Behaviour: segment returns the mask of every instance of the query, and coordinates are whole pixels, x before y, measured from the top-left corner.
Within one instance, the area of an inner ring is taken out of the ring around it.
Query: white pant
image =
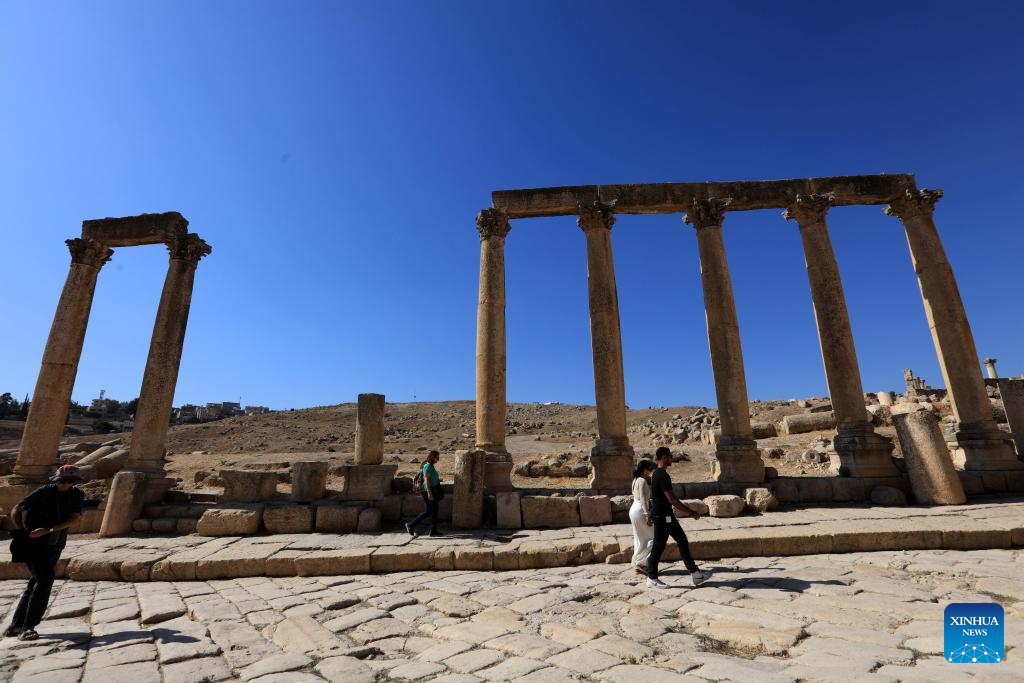
[[[632,561],[633,565],[644,565],[649,555],[653,541],[653,527],[647,524],[644,518],[643,508],[639,502],[634,501],[631,506],[629,512],[629,516],[632,526],[634,534],[634,549]]]

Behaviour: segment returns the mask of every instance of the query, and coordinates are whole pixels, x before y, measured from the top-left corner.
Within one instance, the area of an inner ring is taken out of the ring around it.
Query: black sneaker
[[[3,633],[3,637],[13,637],[17,636],[22,632],[22,628],[17,626],[12,625],[7,628]]]
[[[38,633],[32,628],[28,628],[23,630],[18,637],[20,641],[33,641],[38,639],[39,637]]]
[[[410,525],[411,524],[406,523],[404,526],[409,535],[413,537],[413,538],[417,537],[417,533],[414,530]]]

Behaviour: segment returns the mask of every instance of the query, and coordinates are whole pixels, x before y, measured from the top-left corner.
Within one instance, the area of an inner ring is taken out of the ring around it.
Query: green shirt
[[[435,467],[430,463],[428,462],[423,465],[423,490],[425,492],[440,486],[440,479]]]

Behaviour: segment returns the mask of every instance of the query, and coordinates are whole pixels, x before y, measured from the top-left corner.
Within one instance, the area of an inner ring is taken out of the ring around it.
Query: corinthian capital
[[[831,192],[826,194],[812,194],[808,195],[798,194],[792,207],[785,210],[783,214],[786,219],[795,220],[802,226],[825,222],[825,214],[834,202],[834,196]]]
[[[70,251],[73,263],[87,265],[97,269],[110,260],[113,250],[102,243],[92,239],[84,238],[74,238],[65,241]]]
[[[481,241],[494,237],[504,239],[510,230],[509,220],[507,213],[499,209],[493,208],[486,208],[478,213],[476,219],[476,224],[480,237]]]
[[[591,203],[585,204],[582,202],[578,204],[578,216],[577,224],[585,233],[593,229],[605,229],[610,230],[615,222],[614,209],[614,202],[610,204],[603,203],[598,200]]]
[[[884,211],[887,215],[896,216],[903,220],[912,217],[923,215],[931,215],[934,210],[934,204],[944,195],[943,190],[935,190],[923,189],[915,192],[907,190],[904,196],[893,201]]]
[[[683,219],[685,223],[694,225],[697,229],[714,226],[719,226],[723,223],[725,209],[732,200],[728,198],[711,198],[707,199],[695,199]]]
[[[195,233],[190,233],[173,239],[167,246],[171,260],[180,260],[188,262],[193,265],[197,264],[199,260],[212,252],[212,248]]]

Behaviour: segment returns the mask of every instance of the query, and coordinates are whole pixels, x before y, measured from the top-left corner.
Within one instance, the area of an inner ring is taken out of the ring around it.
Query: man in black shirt
[[[11,624],[4,632],[3,636],[17,636],[22,640],[34,640],[39,637],[35,630],[46,610],[55,576],[55,568],[66,542],[67,529],[75,524],[81,515],[85,494],[73,485],[82,480],[78,468],[65,464],[50,479],[51,483],[33,491],[12,509],[11,516],[23,536],[22,561],[28,565],[31,577],[17,607]]]
[[[655,457],[657,466],[651,478],[651,488],[652,492],[651,511],[653,519],[653,542],[647,564],[648,588],[665,588],[670,587],[658,578],[658,565],[669,537],[673,538],[679,547],[681,556],[685,565],[690,572],[694,586],[699,586],[709,579],[712,572],[699,570],[690,553],[687,538],[673,512],[673,507],[688,517],[699,519],[700,515],[684,506],[675,495],[667,469],[672,463],[673,457],[669,448],[662,446],[657,449]]]

